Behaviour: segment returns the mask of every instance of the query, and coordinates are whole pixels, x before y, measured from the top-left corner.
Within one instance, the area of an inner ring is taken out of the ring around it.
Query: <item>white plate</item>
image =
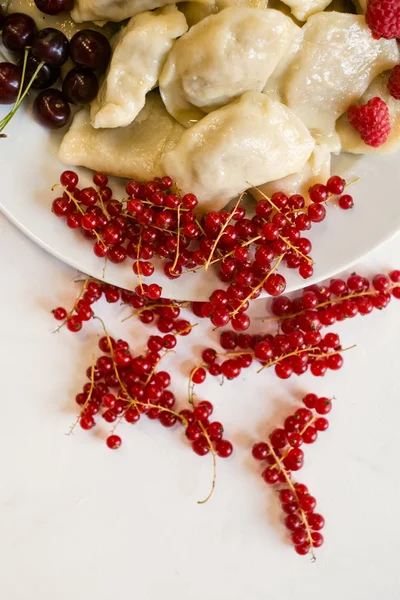
[[[35,123],[28,107],[19,111],[7,128],[8,137],[0,140],[0,208],[16,226],[43,248],[65,262],[81,271],[99,279],[103,278],[103,262],[94,255],[91,248],[91,242],[67,228],[62,219],[57,219],[50,211],[51,202],[55,196],[50,187],[58,182],[63,166],[55,157],[63,132],[50,133]],[[371,250],[395,234],[400,228],[400,202],[397,194],[400,184],[399,156],[395,154],[382,157],[364,157],[359,160],[349,155],[342,155],[337,159],[334,169],[335,173],[343,174],[349,179],[357,175],[361,180],[350,189],[355,199],[355,208],[350,211],[344,211],[335,206],[330,206],[325,222],[314,226],[309,236],[313,244],[312,256],[315,261],[315,274],[306,284],[328,278],[350,266]],[[183,276],[177,280],[168,280],[159,269],[149,281],[156,281],[163,285],[163,296],[186,300],[207,299],[211,291],[220,284],[214,272],[199,272]],[[131,268],[131,262],[121,265],[108,264],[104,276],[107,282],[126,288],[133,288],[137,282]],[[305,281],[293,271],[286,271],[289,292],[304,287]],[[84,169],[77,169],[82,180],[90,181],[90,172]],[[6,115],[7,107],[2,106],[0,116]]]

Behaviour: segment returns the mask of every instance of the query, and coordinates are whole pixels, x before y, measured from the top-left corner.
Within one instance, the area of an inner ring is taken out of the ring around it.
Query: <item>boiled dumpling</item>
[[[173,40],[187,31],[187,25],[184,15],[173,5],[155,11],[142,13],[131,19],[126,27],[119,33],[107,74],[96,99],[92,104],[91,111],[91,125],[96,128],[105,128],[124,127],[133,121],[144,106],[146,94],[156,85],[160,72],[167,55],[173,44]]]
[[[160,76],[160,91],[168,111],[185,126],[189,126],[203,117],[207,113],[228,103],[245,92],[250,90],[261,91],[269,77],[289,47],[292,39],[299,28],[290,19],[278,11],[266,9],[231,7],[209,16],[193,27],[177,41],[170,53]]]
[[[338,138],[335,134],[335,123],[338,117],[365,92],[370,82],[381,72],[392,67],[399,62],[399,52],[396,41],[383,39],[377,40],[373,38],[363,16],[333,12],[327,12],[312,16],[303,28],[304,37],[299,51],[285,73],[283,89],[283,100],[303,121],[315,137],[319,137],[321,142],[331,143],[331,151],[338,151],[340,147]]]
[[[281,0],[288,6],[289,6],[294,17],[300,21],[306,21],[310,16],[323,10],[330,4],[332,0]]]
[[[115,25],[107,26],[101,28],[91,23],[78,24],[74,22],[69,14],[65,12],[55,15],[47,15],[40,11],[33,0],[1,0],[0,5],[9,13],[20,12],[31,16],[39,29],[50,27],[57,29],[63,32],[69,40],[77,31],[84,29],[92,29],[100,31],[108,37],[115,31]]]
[[[360,104],[364,104],[375,97],[380,97],[388,105],[391,124],[391,131],[386,142],[377,148],[372,147],[364,143],[358,132],[354,130],[348,122],[347,115],[343,115],[339,120],[337,124],[337,129],[341,142],[343,151],[358,154],[384,154],[396,151],[400,146],[400,101],[391,96],[387,87],[389,73],[385,73],[377,77],[371,84],[368,89],[359,101]]]
[[[201,4],[197,2],[185,2],[179,3],[178,7],[180,11],[184,14],[189,27],[191,27],[198,23],[207,17],[211,14],[219,12],[215,3],[212,2],[208,4]]]
[[[309,158],[314,147],[314,141],[301,121],[290,109],[258,92],[247,92],[238,100],[209,114],[183,134],[175,149],[164,156],[163,163],[166,173],[173,178],[182,191],[194,193],[200,201],[202,210],[219,210],[232,198],[250,187],[300,171]]]
[[[132,124],[126,127],[117,129],[94,129],[90,124],[89,108],[86,108],[77,113],[67,134],[63,138],[59,152],[59,157],[62,162],[68,165],[78,165],[117,176],[142,180],[150,180],[156,177],[161,177],[165,174],[161,161],[162,154],[174,148],[184,130],[182,126],[174,120],[164,108],[162,101],[157,92],[150,92],[147,96],[145,106]]]
[[[316,145],[309,159],[302,169],[297,173],[292,174],[280,179],[259,185],[257,190],[253,188],[249,190],[253,197],[259,200],[265,195],[271,197],[273,193],[281,191],[288,195],[299,193],[307,198],[309,188],[316,183],[325,183],[330,176],[331,166],[331,154],[329,148],[325,145]]]
[[[199,22],[211,14],[217,13],[225,8],[232,6],[241,6],[241,7],[266,9],[268,5],[268,0],[216,0],[207,4],[201,4],[198,2],[184,2],[179,4],[179,8],[185,15],[189,27],[191,27]]]
[[[71,14],[73,19],[77,22],[102,20],[119,22],[143,12],[171,4],[175,4],[177,0],[75,0],[75,4]],[[209,3],[209,0],[196,0],[199,2]]]

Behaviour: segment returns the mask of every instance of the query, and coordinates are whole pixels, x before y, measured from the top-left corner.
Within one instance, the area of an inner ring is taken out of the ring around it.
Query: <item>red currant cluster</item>
[[[220,337],[220,344],[228,352],[220,354],[211,348],[206,348],[202,354],[202,365],[192,370],[191,381],[196,384],[202,383],[206,377],[207,370],[213,376],[222,375],[228,379],[233,379],[239,376],[242,369],[250,366],[255,358],[262,365],[259,372],[268,367],[274,366],[276,375],[282,379],[288,379],[292,374],[301,375],[309,369],[314,376],[323,376],[328,369],[338,370],[343,366],[342,348],[339,336],[334,333],[327,333],[323,338],[318,331],[311,330],[304,333],[300,331],[293,331],[287,334],[278,334],[274,336],[269,334],[252,336],[245,334],[239,335],[231,331],[223,331]]]
[[[185,433],[187,438],[192,444],[193,451],[200,456],[206,455],[213,448],[217,455],[223,458],[227,458],[232,454],[233,448],[231,442],[223,438],[224,429],[222,424],[217,421],[210,422],[209,419],[213,411],[213,405],[208,401],[203,400],[196,405],[193,410],[185,409],[179,413],[184,417],[188,423]]]
[[[316,501],[314,497],[309,494],[306,485],[292,483],[291,473],[302,468],[304,461],[304,453],[300,447],[303,444],[311,444],[315,442],[318,436],[318,432],[325,431],[329,425],[328,421],[324,415],[330,412],[332,404],[330,399],[309,393],[303,399],[304,407],[298,409],[284,420],[284,428],[277,428],[270,434],[268,442],[259,442],[253,446],[252,455],[257,461],[266,461],[267,465],[262,474],[264,481],[269,484],[285,484],[284,488],[279,490],[279,496],[284,513],[286,513],[285,524],[291,533],[291,538],[296,550],[299,554],[306,554],[323,544],[323,536],[318,532],[324,526],[324,520],[322,516],[315,513]]]
[[[326,215],[325,203],[333,197],[342,193],[345,187],[344,180],[336,176],[331,177],[326,185],[318,184],[309,189],[311,203],[307,206],[304,198],[298,194],[289,197],[280,191],[258,202],[255,215],[249,218],[239,200],[231,211],[207,212],[199,221],[194,211],[199,201],[193,194],[180,195],[174,192],[172,180],[168,177],[145,183],[130,181],[126,186],[127,199],[119,201],[112,198],[112,191],[104,174],[96,173],[92,179],[97,187],[78,188],[78,175],[73,171],[64,171],[60,178],[64,193],[53,201],[52,210],[56,216],[64,217],[68,226],[74,229],[81,228],[85,237],[95,240],[93,248],[95,254],[114,263],[124,262],[129,256],[133,261],[133,269],[143,290],[142,278],[152,276],[154,272],[153,258],[158,257],[164,261],[164,272],[168,278],[177,278],[186,272],[191,272],[218,264],[220,280],[228,284],[227,289],[215,289],[207,302],[197,303],[192,307],[197,317],[210,318],[214,326],[221,327],[231,322],[234,331],[244,331],[250,326],[250,319],[246,314],[250,301],[258,297],[263,290],[274,297],[282,294],[286,286],[285,278],[277,272],[281,263],[297,271],[305,280],[312,275],[311,242],[301,234],[311,228],[312,223],[322,222]]]
[[[373,277],[371,282],[366,278],[354,273],[348,277],[347,281],[340,279],[333,279],[328,286],[309,286],[298,296],[292,299],[282,296],[273,299],[271,309],[276,318],[267,320],[279,320],[282,332],[287,333],[298,331],[318,331],[324,326],[329,326],[338,321],[354,317],[358,314],[367,315],[375,309],[382,310],[387,306],[392,296],[400,300],[400,270],[393,270],[389,275],[379,274]]]
[[[58,307],[52,311],[55,319],[62,322],[59,329],[65,324],[71,332],[77,332],[81,330],[84,322],[88,321],[94,317],[92,305],[103,297],[110,303],[117,303],[120,299],[124,300],[130,293],[114,286],[96,281],[89,278],[84,281],[81,292],[75,301],[73,308],[69,312],[63,307]]]
[[[168,388],[172,379],[167,371],[157,371],[156,368],[163,356],[160,351],[172,347],[176,344],[176,336],[167,336],[175,341],[162,340],[162,344],[155,345],[153,338],[149,338],[146,353],[139,356],[133,356],[126,340],[115,340],[106,335],[99,340],[99,348],[103,353],[86,373],[90,381],[85,384],[82,392],[76,396],[76,402],[81,408],[79,423],[83,429],[88,430],[95,426],[95,415],[100,414],[106,422],[119,424],[123,420],[132,424],[137,422],[142,414],[153,420],[158,419],[163,426],[172,427],[178,421],[188,424],[184,417],[173,411],[175,404],[175,396]],[[114,449],[121,445],[121,438],[114,434],[115,425],[113,431],[106,441],[108,446]]]

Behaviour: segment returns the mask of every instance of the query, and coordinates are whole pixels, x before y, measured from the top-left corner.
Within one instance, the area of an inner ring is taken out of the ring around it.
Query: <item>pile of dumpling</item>
[[[400,62],[397,40],[374,39],[362,14],[324,10],[330,0],[285,0],[292,13],[282,3],[279,10],[268,8],[263,0],[221,0],[216,3],[188,2],[177,6],[166,0],[77,0],[72,15],[75,21],[119,21],[129,18],[112,40],[112,58],[97,98],[91,105],[78,112],[60,147],[59,158],[68,165],[80,165],[121,177],[148,180],[168,174],[182,191],[196,194],[203,210],[220,210],[230,199],[255,185],[267,193],[280,189],[290,192],[306,189],[317,180],[325,181],[329,177],[331,153],[346,151],[356,153],[386,152],[395,150],[400,144],[400,101],[391,98],[386,85],[387,71]],[[349,124],[345,114],[349,106],[360,100],[365,101],[378,94],[388,104],[392,126],[390,138],[378,150],[365,145]]]

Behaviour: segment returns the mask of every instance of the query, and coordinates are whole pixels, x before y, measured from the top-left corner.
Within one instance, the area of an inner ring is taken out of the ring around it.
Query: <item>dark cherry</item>
[[[99,87],[97,76],[91,71],[87,69],[76,67],[67,73],[62,84],[62,91],[69,102],[73,104],[83,104],[90,103],[97,95]]]
[[[35,3],[38,9],[42,12],[49,15],[56,15],[62,12],[68,11],[72,10],[74,4],[74,0],[35,0]]]
[[[46,28],[38,32],[32,45],[31,53],[37,59],[53,66],[61,66],[67,61],[69,53],[69,43],[67,37],[60,31],[53,28]]]
[[[101,72],[105,71],[108,65],[111,53],[110,44],[106,37],[101,33],[91,30],[82,30],[74,34],[70,42],[70,54],[73,61],[79,66],[88,68],[92,70],[97,70]]]
[[[8,62],[2,62],[0,65],[0,104],[11,104],[16,101],[21,83],[22,71],[18,66]]]
[[[20,52],[27,46],[31,46],[37,31],[36,25],[33,19],[29,16],[22,13],[13,13],[5,17],[2,32],[2,40],[5,47],[9,50],[15,52]]]
[[[44,126],[51,129],[57,129],[62,127],[67,124],[70,119],[71,113],[70,106],[62,93],[58,90],[50,88],[39,93],[33,104],[33,112],[37,121]]]
[[[5,18],[5,14],[3,9],[0,5],[0,29],[1,29]]]
[[[41,90],[50,87],[56,82],[60,75],[61,67],[52,66],[44,63],[38,72],[32,84],[32,88]],[[26,65],[26,72],[24,85],[27,85],[30,81],[40,64],[40,61],[30,54],[29,54]],[[21,57],[18,64],[22,67],[23,62],[23,58]]]

